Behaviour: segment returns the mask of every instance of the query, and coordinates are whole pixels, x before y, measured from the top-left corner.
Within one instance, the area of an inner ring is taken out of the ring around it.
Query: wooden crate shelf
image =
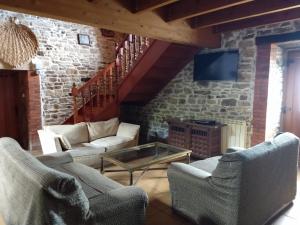
[[[222,154],[221,153],[221,130],[222,124],[217,124],[212,126],[208,125],[197,124],[197,123],[191,121],[169,120],[169,130],[168,143],[176,146],[186,148],[192,150],[192,155],[199,158],[206,158]]]

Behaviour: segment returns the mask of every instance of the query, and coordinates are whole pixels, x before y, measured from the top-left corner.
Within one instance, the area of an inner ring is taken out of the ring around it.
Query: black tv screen
[[[194,57],[194,81],[201,80],[237,80],[238,73],[239,53],[236,49],[233,51],[219,52],[204,54],[199,54]]]

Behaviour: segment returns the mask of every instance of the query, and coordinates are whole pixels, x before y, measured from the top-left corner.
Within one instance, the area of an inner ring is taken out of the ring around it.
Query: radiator
[[[222,127],[221,134],[222,139],[221,142],[221,149],[222,153],[225,153],[227,148],[232,147],[241,147],[246,148],[247,146],[247,122],[245,121],[234,120],[226,119],[222,119],[217,122],[220,122],[227,125]]]
[[[200,118],[203,119],[214,120],[219,123],[226,124],[226,126],[223,126],[221,130],[221,139],[222,137],[221,144],[221,153],[225,153],[227,148],[232,147],[241,147],[246,148],[247,146],[247,131],[247,121],[229,119],[219,118]]]

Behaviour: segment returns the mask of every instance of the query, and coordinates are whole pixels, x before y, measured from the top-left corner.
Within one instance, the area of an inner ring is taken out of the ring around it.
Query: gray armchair
[[[172,163],[168,170],[168,176],[172,198],[172,206],[175,211],[186,216],[198,224],[204,224],[204,221],[219,225],[259,225],[263,224],[294,199],[296,194],[297,174],[297,164],[299,140],[296,136],[290,133],[285,133],[278,136],[271,141],[265,142],[246,150],[239,149],[235,151],[232,149],[221,157],[215,157],[204,160],[197,161],[188,165],[181,163]]]

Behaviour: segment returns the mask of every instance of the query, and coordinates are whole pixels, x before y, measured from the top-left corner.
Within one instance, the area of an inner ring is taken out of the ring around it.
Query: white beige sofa
[[[39,136],[42,147],[43,154],[47,154],[65,151],[69,152],[75,161],[96,168],[100,168],[101,165],[100,154],[107,151],[135,146],[138,144],[139,131],[140,127],[139,125],[132,124],[121,122],[120,124],[118,118],[114,118],[107,121],[91,122],[84,122],[72,125],[60,125],[44,126],[43,129],[38,131]]]

